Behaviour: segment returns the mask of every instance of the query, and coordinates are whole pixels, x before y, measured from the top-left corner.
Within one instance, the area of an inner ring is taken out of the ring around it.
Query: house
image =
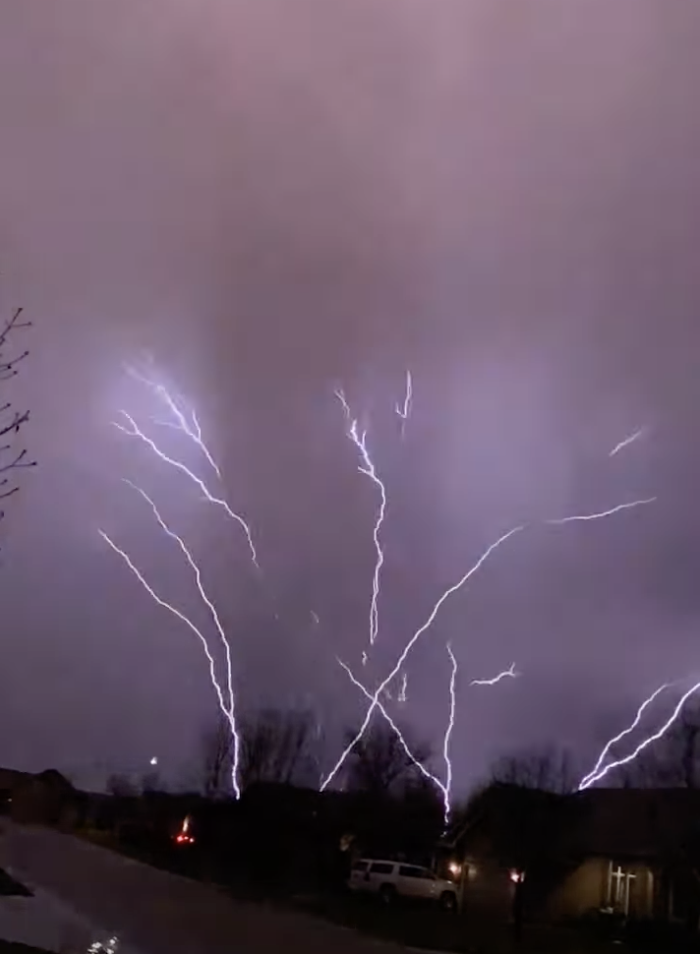
[[[56,770],[50,769],[37,774],[33,774],[0,767],[0,803],[3,811],[14,819],[22,823],[55,824],[70,824],[71,811],[77,811],[79,794],[68,780]]]
[[[563,921],[605,911],[633,920],[677,921],[697,927],[700,916],[700,792],[689,790],[590,789],[580,793],[563,796],[505,785],[495,785],[477,797],[460,830],[454,834],[449,847],[463,864],[463,908],[479,913],[509,917],[519,885],[528,917],[550,921]]]
[[[32,774],[15,770],[0,767],[0,814],[10,814],[12,809],[12,800],[13,794],[20,784],[30,779]]]

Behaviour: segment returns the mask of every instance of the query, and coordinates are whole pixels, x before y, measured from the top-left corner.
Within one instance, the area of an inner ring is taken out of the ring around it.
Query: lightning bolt
[[[630,725],[608,741],[602,750],[593,769],[582,779],[578,789],[580,790],[588,785],[587,784],[600,770],[611,748],[634,731],[640,723],[646,710],[665,689],[669,687],[669,684],[663,684],[658,688],[646,699],[642,703],[638,709],[634,719]]]
[[[628,764],[638,757],[641,752],[654,742],[662,738],[675,722],[679,716],[687,700],[700,689],[700,681],[694,685],[682,696],[671,715],[659,730],[639,743],[632,753],[625,757],[611,762],[606,766],[588,774],[579,784],[578,791],[584,791],[605,777],[614,769]],[[664,687],[660,687],[646,702],[650,704],[652,700]]]
[[[155,603],[165,609],[186,625],[200,642],[209,664],[210,680],[215,691],[221,713],[229,725],[233,744],[232,785],[236,799],[241,796],[237,778],[239,743],[233,708],[233,697],[227,709],[222,690],[216,675],[216,665],[205,636],[189,617],[172,604],[165,600],[156,592],[133,562],[127,553],[116,544],[103,530],[99,529],[99,534],[112,550],[119,555]],[[188,552],[186,546],[174,532],[166,528],[168,535],[174,537],[185,553]],[[192,567],[195,561],[188,561]],[[196,576],[199,585],[198,570]],[[211,605],[206,599],[207,605]]]
[[[151,389],[156,395],[168,408],[176,421],[155,421],[161,426],[171,427],[182,432],[197,445],[220,480],[221,477],[220,469],[203,439],[201,427],[194,409],[190,409],[191,421],[187,420],[186,416],[165,386],[146,377],[128,364],[125,369],[128,374]]]
[[[495,677],[488,679],[475,679],[470,682],[470,685],[475,686],[493,686],[507,678],[518,678],[520,674],[515,669],[515,662],[509,668],[499,673]]]
[[[397,702],[401,703],[406,703],[407,699],[407,693],[408,677],[406,671],[402,675],[402,682]]]
[[[352,421],[352,411],[348,403],[343,390],[340,388],[334,389],[334,394],[341,404],[345,417],[348,422]]]
[[[512,536],[523,530],[525,526],[516,526],[503,534],[485,550],[474,565],[454,584],[446,590],[442,594],[435,604],[427,619],[409,640],[393,668],[375,691],[363,722],[358,732],[345,748],[336,763],[321,784],[321,791],[325,790],[332,781],[354,747],[361,738],[368,726],[375,708],[380,704],[379,699],[386,688],[402,669],[409,654],[414,646],[422,636],[433,624],[444,603],[455,593],[460,590],[481,567],[493,552]]]
[[[451,812],[451,790],[453,775],[453,769],[450,753],[450,745],[455,723],[456,705],[456,683],[458,672],[458,664],[450,643],[446,646],[451,665],[449,688],[449,711],[448,722],[443,740],[443,756],[446,768],[445,782],[428,770],[414,755],[400,730],[380,701],[376,703],[378,709],[396,735],[407,756],[424,777],[435,785],[441,794],[443,802],[443,817],[445,826],[448,825]],[[348,665],[336,656],[338,662],[347,674],[351,681],[363,694],[367,700],[373,703],[374,698],[367,688],[357,679]],[[495,685],[506,676],[516,677],[514,666],[490,680],[474,680],[471,685]],[[400,695],[398,701],[402,701]]]
[[[359,451],[361,463],[358,468],[359,472],[369,477],[378,489],[380,502],[372,533],[376,556],[372,582],[372,594],[370,603],[369,622],[370,647],[374,644],[378,634],[379,619],[378,612],[378,603],[380,587],[380,575],[384,560],[384,554],[380,538],[380,532],[385,518],[387,503],[386,487],[383,481],[378,476],[366,443],[366,431],[358,432],[358,420],[352,417],[351,411],[342,391],[335,392],[343,407],[346,417],[350,423],[347,435]]]
[[[401,731],[381,702],[377,700],[375,705],[396,735],[407,757],[426,779],[435,785],[441,791],[446,807],[446,811],[449,810],[449,793],[446,787],[439,778],[430,772],[412,753]],[[341,659],[336,657],[338,662],[347,674],[353,684],[362,692],[366,699],[372,702],[373,697],[369,690],[357,679],[348,665]]]
[[[642,437],[646,434],[646,427],[641,427],[615,445],[609,454],[609,457],[613,457],[625,448]]]
[[[408,368],[406,374],[406,383],[405,394],[403,404],[396,403],[395,408],[396,413],[401,420],[401,437],[404,438],[406,423],[410,415],[413,389],[412,384],[412,375]]]
[[[171,457],[161,450],[152,438],[143,433],[130,414],[122,409],[121,413],[127,422],[128,427],[118,422],[112,422],[115,427],[129,436],[137,438],[148,446],[158,458],[186,475],[199,489],[207,501],[223,509],[229,518],[238,523],[244,531],[255,568],[260,569],[250,527],[243,517],[233,511],[225,499],[216,496],[209,489],[206,483],[183,463]]]
[[[446,647],[451,663],[451,669],[449,686],[450,706],[448,723],[443,742],[443,753],[446,769],[446,777],[444,789],[444,822],[447,827],[451,810],[450,801],[450,795],[452,783],[453,769],[449,751],[451,738],[454,727],[456,706],[456,683],[458,668],[457,661],[449,642]]]
[[[650,504],[656,501],[658,497],[651,497],[622,503],[610,509],[605,511],[581,515],[576,515],[547,520],[546,523],[556,525],[560,525],[578,521],[590,521],[607,517],[622,511]]]

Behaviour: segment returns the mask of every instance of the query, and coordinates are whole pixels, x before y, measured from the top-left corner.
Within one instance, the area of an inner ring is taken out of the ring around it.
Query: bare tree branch
[[[32,326],[29,321],[19,321],[23,310],[19,307],[0,330],[0,382],[4,383],[18,373],[17,365],[30,354],[27,350],[9,359],[4,358],[4,351],[13,332]],[[19,489],[17,485],[11,485],[11,479],[15,470],[35,466],[35,462],[26,459],[26,449],[19,450],[8,460],[4,461],[4,455],[12,451],[14,445],[10,442],[0,446],[0,476],[0,501],[14,494]],[[9,401],[0,407],[0,438],[7,436],[16,437],[22,427],[29,419],[29,410],[17,412]],[[4,510],[0,510],[0,520],[4,515]]]
[[[348,787],[378,797],[395,794],[400,784],[406,784],[415,780],[418,770],[393,730],[382,723],[374,726],[357,742],[349,759]],[[428,746],[415,745],[412,741],[410,748],[416,759],[425,765],[430,756],[430,750]],[[348,740],[355,738],[357,732],[347,731]]]
[[[240,721],[240,745],[239,782],[243,790],[252,784],[266,782],[285,784],[299,784],[308,776],[310,764],[313,760],[312,739],[315,721],[308,711],[266,709]],[[202,787],[207,797],[217,797],[230,791],[230,779],[232,764],[232,742],[228,723],[222,719],[204,733],[202,739]]]
[[[202,737],[202,788],[207,798],[214,798],[228,791],[229,785],[227,781],[230,777],[232,761],[232,746],[229,725],[222,717],[219,721],[205,731]]]
[[[311,713],[304,711],[267,709],[260,712],[253,719],[243,720],[241,732],[241,780],[244,787],[257,782],[271,782],[290,784],[296,782],[306,760],[314,723]]]
[[[563,794],[573,791],[576,786],[576,778],[569,752],[552,746],[542,748],[528,749],[501,757],[494,764],[491,771],[491,781],[504,783],[521,787]]]

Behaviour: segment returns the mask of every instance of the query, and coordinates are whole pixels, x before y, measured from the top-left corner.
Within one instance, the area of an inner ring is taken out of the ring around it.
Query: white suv
[[[395,861],[368,859],[359,859],[352,866],[348,886],[352,891],[377,893],[384,902],[388,904],[398,896],[415,899],[436,900],[445,910],[455,910],[457,906],[457,886],[454,882],[439,878],[428,869],[420,866]]]

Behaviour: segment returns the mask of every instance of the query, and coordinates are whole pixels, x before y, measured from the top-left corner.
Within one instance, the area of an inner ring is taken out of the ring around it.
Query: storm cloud
[[[400,717],[437,747],[447,718],[450,640],[461,667],[454,747],[457,786],[463,790],[501,750],[559,736],[584,757],[658,682],[698,672],[699,458],[695,438],[700,405],[697,250],[700,246],[697,90],[700,13],[694,0],[562,3],[557,0],[455,2],[142,0],[104,6],[89,0],[21,0],[0,11],[0,304],[22,304],[34,322],[32,352],[15,392],[33,407],[27,438],[40,464],[7,514],[1,574],[4,644],[0,681],[1,762],[36,769],[52,764],[91,784],[108,770],[144,768],[154,752],[172,781],[188,771],[203,723],[215,713],[203,656],[190,635],[150,602],[96,533],[103,526],[168,595],[199,614],[186,570],[121,476],[140,481],[192,544],[227,620],[243,704],[313,705],[337,732],[366,708],[334,658],[357,665],[366,645],[375,493],[358,466],[333,389],[341,386],[361,419],[389,493],[379,637],[367,679],[380,678],[438,598],[500,533],[517,523],[529,523],[448,606],[408,662],[409,695]],[[242,535],[183,481],[110,426],[122,407],[144,422],[156,411],[151,394],[123,370],[149,357],[193,404],[221,464],[230,501],[251,520],[263,572],[251,569]],[[593,523],[551,527],[542,521],[654,495],[657,503]],[[402,442],[393,405],[402,399],[406,367],[414,374],[413,412]],[[521,679],[491,689],[467,688],[516,660]],[[641,425],[646,435],[610,459],[611,448]]]

